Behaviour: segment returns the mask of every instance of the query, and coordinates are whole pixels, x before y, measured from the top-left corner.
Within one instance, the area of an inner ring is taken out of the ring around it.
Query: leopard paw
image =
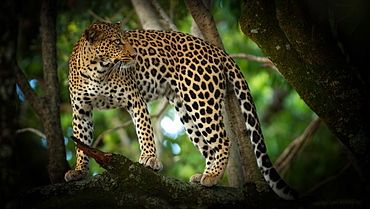
[[[194,175],[190,177],[190,182],[199,183],[200,183],[202,178],[203,174],[194,174]]]
[[[156,157],[146,156],[141,156],[140,161],[140,163],[147,167],[148,167],[153,170],[158,172],[162,170],[163,169],[163,165]]]
[[[204,174],[204,176],[203,174],[200,182],[203,186],[210,187],[217,185],[220,181],[222,177],[221,175],[214,175],[208,174]]]
[[[66,172],[64,178],[67,182],[74,181],[82,180],[83,179],[88,175],[88,171],[82,170],[70,170]]]

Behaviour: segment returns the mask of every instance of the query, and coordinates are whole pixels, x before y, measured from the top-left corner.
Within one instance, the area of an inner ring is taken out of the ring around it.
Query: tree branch
[[[151,3],[155,8],[158,12],[159,14],[162,18],[167,24],[170,29],[174,31],[179,31],[177,27],[175,26],[173,22],[168,16],[159,3],[155,0],[150,0]]]
[[[146,29],[162,30],[163,29],[156,14],[152,8],[151,5],[148,0],[131,0],[132,5],[133,5],[137,15],[138,15],[143,28]]]
[[[57,70],[56,41],[56,18],[57,8],[55,0],[44,0],[42,3],[40,15],[40,21],[42,29],[42,49],[43,71],[45,86],[44,91],[47,107],[36,111],[43,111],[43,117],[41,117],[48,144],[49,160],[48,170],[50,179],[52,183],[60,182],[64,182],[64,174],[69,168],[68,162],[66,160],[66,154],[64,142],[64,138],[60,122],[60,114],[59,110],[60,106],[59,91],[59,86]]]
[[[242,31],[253,40],[270,59],[275,63],[279,70],[310,108],[323,120],[334,135],[338,138],[361,160],[365,167],[370,168],[370,126],[367,120],[370,116],[369,101],[370,97],[368,91],[363,87],[361,82],[350,67],[328,30],[307,17],[307,12],[303,11],[302,4],[298,1],[289,0],[281,2],[276,12],[275,1],[256,1],[252,0],[246,2],[240,21]]]
[[[273,63],[271,60],[266,57],[260,57],[253,55],[241,53],[237,53],[235,54],[231,54],[229,55],[233,58],[241,58],[252,61],[263,63],[265,63],[266,64],[262,66],[264,67],[268,67],[274,70],[281,75],[281,74],[277,68]]]
[[[229,187],[215,187],[209,188],[195,183],[185,182],[162,175],[142,166],[141,164],[133,162],[121,155],[103,152],[85,145],[76,139],[77,146],[87,154],[94,158],[107,171],[100,174],[81,181],[50,185],[34,189],[22,195],[22,204],[30,208],[48,208],[91,207],[102,205],[106,208],[128,207],[133,208],[198,208],[230,207],[235,208],[249,207],[254,208],[264,208],[273,205],[276,208],[298,207],[302,202],[285,201],[272,194],[268,193],[258,195],[254,194],[255,189],[251,189],[246,192],[241,189]]]
[[[133,121],[131,120],[119,126],[117,126],[102,133],[97,137],[92,147],[94,148],[98,147],[97,146],[100,142],[104,136],[105,135],[117,130],[121,128],[125,128],[133,123]],[[160,117],[163,117],[163,113],[164,113],[167,107],[168,103],[168,101],[164,101],[166,102],[163,102],[161,107],[159,111],[154,115],[149,116],[152,118]]]
[[[216,186],[211,188],[205,187],[199,184],[181,181],[161,174],[153,171],[121,155],[103,152],[85,145],[77,139],[76,142],[78,147],[86,153],[97,160],[106,171],[95,176],[79,181],[49,185],[32,189],[32,190],[21,194],[21,205],[30,208],[70,208],[74,207],[89,208],[93,208],[99,206],[106,208],[270,208],[272,204],[274,208],[320,208],[320,203],[316,200],[311,199],[296,201],[286,201],[279,198],[273,193],[258,193],[255,184],[248,184],[248,191],[230,187],[220,187]],[[326,208],[333,208],[344,207],[343,203],[333,202],[324,202]],[[352,206],[358,204],[358,202],[354,202],[346,206]]]
[[[99,16],[90,9],[86,10],[88,11],[88,13],[96,19],[101,22],[110,22],[108,23],[112,22],[108,19],[105,19]]]
[[[42,121],[48,145],[49,157],[49,164],[48,169],[51,182],[60,182],[64,181],[64,174],[69,168],[66,157],[63,134],[61,128],[59,110],[59,88],[57,70],[56,47],[56,3],[52,0],[44,0],[41,7],[40,19],[42,30],[43,74],[44,74],[45,90],[44,88],[45,97],[38,97],[35,91],[33,90],[24,74],[18,67],[17,78],[17,82],[20,88],[33,109],[35,111]]]
[[[213,18],[213,16],[212,16],[207,8],[201,0],[185,0],[186,5],[193,18],[197,24],[203,35],[206,41],[215,45],[221,48],[222,49],[224,49],[224,47]]]
[[[279,157],[275,162],[275,166],[277,171],[283,173],[288,169],[289,169],[292,159],[296,157],[299,150],[302,150],[308,139],[312,137],[312,135],[316,132],[318,128],[321,123],[321,121],[319,117],[318,117],[314,120],[313,120],[305,130],[301,136],[291,142],[290,144]]]
[[[32,108],[40,118],[42,118],[44,113],[44,110],[46,107],[45,103],[44,98],[38,97],[36,93],[32,88],[30,85],[28,80],[22,71],[18,66],[16,66],[17,70],[17,83],[19,87],[24,95],[26,99],[30,104]]]
[[[96,160],[108,172],[102,174],[77,183],[71,182],[66,186],[65,184],[52,186],[57,190],[49,190],[48,194],[43,193],[44,189],[37,189],[25,197],[27,206],[40,204],[31,199],[32,195],[42,196],[46,195],[52,198],[47,201],[43,200],[43,206],[53,202],[53,197],[57,197],[59,201],[78,196],[83,197],[87,191],[91,196],[91,191],[102,190],[98,195],[94,201],[96,203],[106,199],[114,199],[106,202],[113,203],[120,203],[130,207],[150,205],[155,208],[158,207],[164,208],[175,205],[179,206],[183,205],[187,207],[204,207],[218,204],[223,205],[233,202],[234,206],[244,199],[243,191],[230,188],[217,187],[210,189],[194,183],[187,183],[171,178],[162,175],[131,161],[123,156],[103,152],[85,145],[76,138],[72,137],[76,141],[77,147],[81,149],[88,155]],[[68,187],[70,192],[64,193]],[[63,204],[67,205],[71,201],[67,201]],[[80,204],[87,204],[83,200]],[[136,201],[138,197],[141,201]],[[142,197],[151,197],[148,199]],[[58,196],[52,195],[57,193]],[[135,194],[135,198],[131,197]],[[93,206],[94,203],[90,202]]]
[[[45,140],[47,139],[45,134],[43,133],[39,130],[32,128],[28,127],[30,128],[25,128],[17,130],[16,134],[17,133],[18,134],[28,132],[34,133],[35,134],[41,138],[45,139]]]

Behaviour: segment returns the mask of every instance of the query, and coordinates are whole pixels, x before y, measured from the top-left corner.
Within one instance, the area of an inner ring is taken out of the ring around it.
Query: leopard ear
[[[88,29],[85,29],[84,33],[85,37],[91,44],[102,39],[103,33],[102,31],[91,28],[86,28]]]
[[[117,25],[121,28],[122,28],[122,21],[120,21],[114,24]]]

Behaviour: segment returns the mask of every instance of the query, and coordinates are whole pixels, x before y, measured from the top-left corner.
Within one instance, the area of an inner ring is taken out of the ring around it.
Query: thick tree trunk
[[[42,30],[42,42],[43,64],[43,70],[45,86],[44,93],[46,97],[38,97],[35,91],[30,86],[27,79],[21,70],[18,68],[17,79],[17,83],[24,94],[27,100],[40,118],[43,124],[45,134],[48,145],[49,159],[48,171],[51,182],[56,183],[64,181],[64,174],[69,168],[68,162],[66,160],[66,154],[63,135],[60,122],[59,101],[59,88],[57,68],[56,45],[56,2],[52,0],[44,0],[42,5],[40,18]]]
[[[329,28],[310,19],[301,2],[292,0],[282,1],[276,8],[275,1],[269,0],[263,1],[247,0],[240,21],[243,32],[252,39],[275,64],[281,73],[294,88],[310,108],[326,123],[329,128],[354,154],[361,161],[365,168],[370,168],[370,125],[367,120],[370,116],[370,98],[368,90],[361,80],[366,78],[361,78],[351,68],[343,54],[333,38]]]
[[[49,154],[49,161],[48,170],[51,182],[55,183],[64,181],[64,173],[70,168],[66,160],[66,154],[64,142],[64,138],[60,122],[60,114],[59,107],[60,103],[59,98],[59,88],[57,68],[56,43],[56,15],[57,11],[56,6],[56,1],[52,0],[44,0],[42,6],[40,19],[42,30],[42,42],[43,66],[45,87],[44,91],[45,91],[46,102],[48,105],[48,111],[43,111],[43,120],[44,130],[47,138]]]

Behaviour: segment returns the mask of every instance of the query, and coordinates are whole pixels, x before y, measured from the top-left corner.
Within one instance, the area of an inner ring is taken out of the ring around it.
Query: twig
[[[234,54],[229,55],[233,58],[242,58],[247,60],[254,61],[261,63],[265,63],[261,66],[264,67],[268,67],[274,70],[280,74],[281,75],[280,71],[277,68],[273,63],[271,60],[266,57],[260,57],[253,55],[241,53],[237,53],[235,54]]]
[[[337,174],[329,177],[323,180],[314,186],[305,193],[310,194],[312,193],[321,187],[332,181],[333,181],[339,177],[352,165],[351,162],[348,162]]]
[[[274,85],[272,97],[270,101],[264,111],[260,118],[261,122],[266,123],[268,123],[278,112],[283,110],[285,108],[284,103],[284,101],[291,91],[291,88],[280,88],[277,84],[275,87]]]
[[[96,148],[99,143],[102,139],[104,135],[108,134],[118,129],[127,127],[128,126],[132,124],[134,122],[131,120],[129,121],[128,121],[125,123],[119,126],[117,126],[102,133],[98,136],[94,143],[92,147],[95,148]]]
[[[235,54],[231,54],[230,56],[234,58],[241,58],[249,60],[258,62],[263,63],[269,63],[273,64],[272,63],[267,57],[260,57],[253,55],[241,53],[237,53]]]
[[[25,132],[29,132],[33,133],[46,140],[47,140],[46,135],[42,132],[34,128],[32,128],[28,127],[30,128],[25,128],[17,130],[16,134],[25,133]]]
[[[107,20],[99,16],[91,10],[90,9],[86,10],[96,19],[99,21],[104,22],[111,22],[109,19]]]
[[[301,136],[296,139],[289,145],[275,162],[275,167],[278,172],[282,175],[283,172],[284,174],[289,167],[289,166],[292,160],[297,154],[300,149],[302,149],[307,141],[307,139],[311,138],[318,128],[321,122],[321,118],[316,118],[316,119],[312,121]]]
[[[73,136],[71,136],[71,140],[72,138],[76,143],[77,148],[81,149],[84,153],[93,158],[94,158],[99,165],[104,166],[107,162],[108,164],[109,160],[115,155],[112,153],[106,153],[94,148],[92,148],[86,145],[77,138]]]
[[[166,100],[165,100],[160,104],[159,109],[159,111],[155,114],[151,116],[151,118],[160,117],[158,118],[162,117],[162,116],[164,113],[168,105],[168,101]]]
[[[172,21],[163,9],[159,3],[155,0],[150,0],[151,4],[155,7],[159,14],[167,24],[170,29],[174,31],[179,31],[177,27],[176,27]]]
[[[29,82],[22,70],[17,66],[17,83],[24,95],[27,101],[28,101],[32,108],[41,119],[43,116],[43,109],[45,109],[46,108],[45,103],[45,99],[41,97],[39,97],[29,83]]]
[[[154,134],[154,138],[156,145],[156,150],[158,158],[160,159],[162,155],[163,151],[163,141],[164,141],[163,137],[163,133],[161,130],[161,121],[164,116],[165,115],[168,104],[168,100],[163,100],[158,106],[157,110],[159,110],[156,114],[151,117],[156,117],[156,120],[152,121],[153,122]]]
[[[135,13],[135,11],[133,8],[126,16],[124,20],[121,21],[122,25],[124,26],[130,21],[132,17]]]
[[[98,144],[99,144],[102,139],[104,135],[108,134],[118,129],[127,127],[128,126],[132,124],[134,122],[131,120],[119,126],[117,126],[102,133],[98,136],[94,143],[92,147],[95,148],[96,148]],[[155,115],[151,115],[151,118],[161,117],[164,112],[165,111],[168,104],[168,102],[166,99],[165,102],[162,103],[160,107],[160,111],[156,114]]]

